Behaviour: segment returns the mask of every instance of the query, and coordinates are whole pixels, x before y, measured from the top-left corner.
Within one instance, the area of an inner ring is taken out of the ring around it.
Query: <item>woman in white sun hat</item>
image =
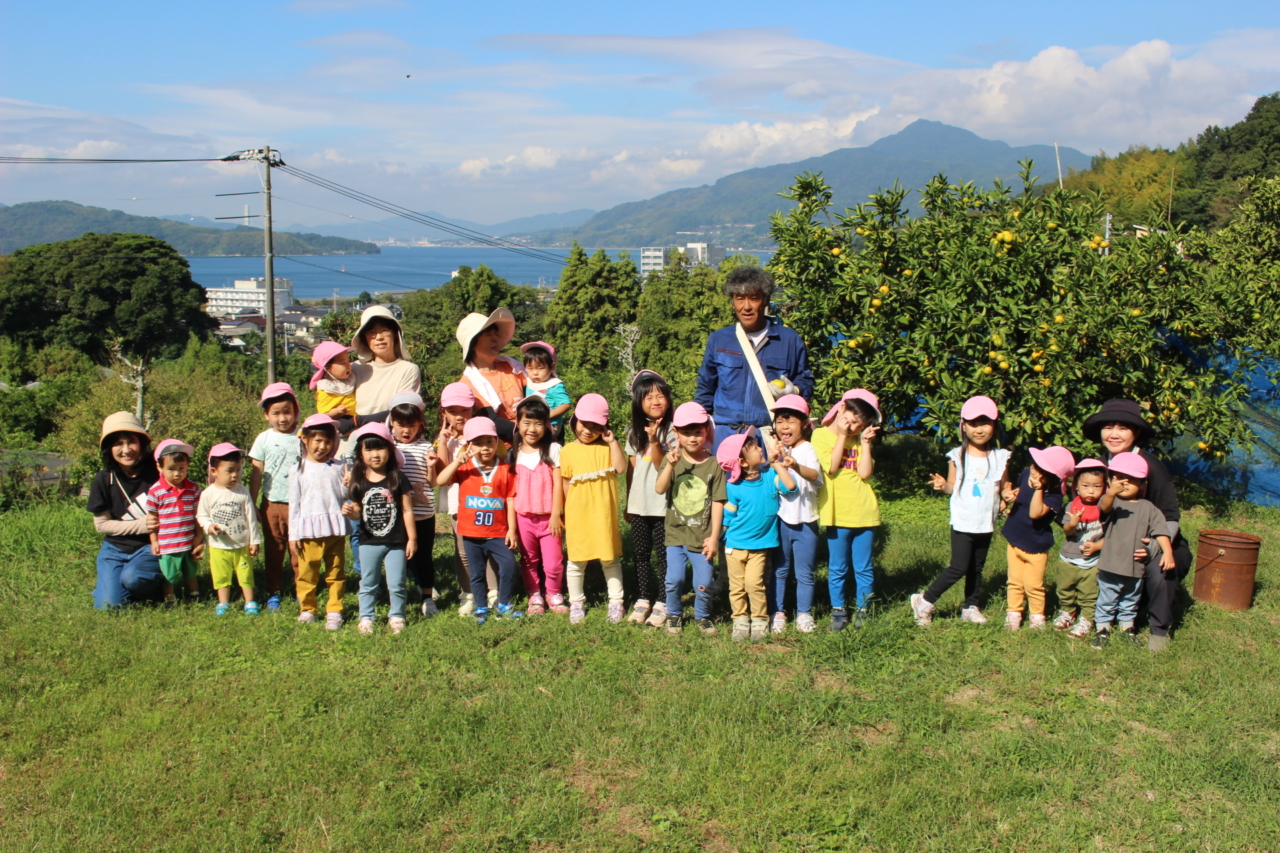
[[[353,336],[351,344],[358,359],[352,366],[352,379],[355,383],[357,425],[385,420],[392,396],[404,392],[420,393],[421,377],[419,367],[408,359],[400,324],[388,308],[381,305],[372,305],[363,311],[359,327]]]
[[[501,351],[510,343],[515,333],[515,317],[506,307],[499,307],[489,314],[471,313],[460,322],[455,335],[462,349],[465,368],[460,381],[470,386],[483,408],[480,414],[494,420],[500,438],[509,445],[513,443],[516,404],[524,397],[524,366],[519,360],[501,355]]]

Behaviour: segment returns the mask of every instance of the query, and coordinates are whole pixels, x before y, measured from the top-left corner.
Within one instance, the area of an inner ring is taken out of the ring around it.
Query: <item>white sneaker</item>
[[[667,608],[665,602],[657,602],[653,606],[646,622],[647,625],[654,628],[659,628],[665,626],[668,614]]]
[[[910,596],[910,603],[915,621],[917,626],[922,627],[930,625],[932,622],[935,606],[925,600],[923,593],[917,593]]]
[[[308,611],[302,611],[299,615],[297,622],[304,624],[310,624],[316,622],[316,615]]]
[[[1004,627],[1009,630],[1016,631],[1020,629],[1023,617],[1021,612],[1009,611],[1006,616]]]
[[[579,624],[585,620],[585,608],[583,602],[571,602],[569,618],[570,624]]]
[[[988,624],[989,620],[985,617],[980,609],[976,606],[970,606],[962,609],[961,616],[961,621],[977,624]]]
[[[399,634],[406,628],[406,620],[402,617],[389,617],[389,627],[394,636]]]
[[[460,617],[464,618],[469,617],[474,613],[475,607],[475,603],[474,596],[470,593],[465,593],[460,595],[458,612]]]
[[[343,615],[338,612],[329,612],[326,616],[326,621],[325,626],[327,630],[334,631],[340,630],[344,623]]]
[[[1029,627],[1032,629],[1044,629],[1047,624],[1046,616],[1042,614],[1033,614],[1030,616]]]
[[[785,612],[779,611],[774,614],[770,628],[771,632],[775,634],[781,634],[785,632],[787,624],[787,620]]]
[[[375,628],[375,624],[374,619],[367,617],[359,619],[358,628],[359,633],[363,635],[373,635]]]
[[[814,632],[816,625],[815,621],[811,613],[798,613],[795,622],[797,631],[805,634]]]
[[[429,597],[423,600],[421,608],[422,616],[425,618],[430,618],[435,616],[440,612],[434,598]]]
[[[607,618],[608,624],[617,624],[623,621],[625,613],[625,608],[623,602],[612,602],[608,605]]]

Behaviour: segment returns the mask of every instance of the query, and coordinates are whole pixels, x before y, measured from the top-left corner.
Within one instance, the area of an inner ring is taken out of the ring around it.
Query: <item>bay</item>
[[[490,247],[382,247],[381,254],[309,256],[295,258],[279,256],[275,259],[275,276],[293,280],[295,299],[353,298],[366,291],[429,289],[441,286],[449,280],[453,271],[464,265],[475,268],[483,264],[511,283],[548,287],[557,286],[563,265],[557,262]],[[261,257],[188,257],[194,280],[207,288],[232,286],[235,280],[264,276],[264,265]],[[567,258],[569,249],[540,249],[533,253]],[[639,249],[607,249],[607,253],[614,258],[626,250],[638,264]],[[769,256],[768,252],[753,252],[764,264]]]

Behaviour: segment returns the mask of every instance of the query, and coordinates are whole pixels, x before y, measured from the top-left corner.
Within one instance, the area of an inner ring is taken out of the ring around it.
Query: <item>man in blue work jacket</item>
[[[773,277],[759,267],[741,266],[731,271],[726,278],[726,292],[731,300],[739,323],[711,332],[697,378],[695,400],[711,413],[716,423],[716,447],[726,437],[751,427],[771,426],[772,416],[745,355],[738,331],[739,326],[755,352],[769,385],[770,401],[786,394],[798,394],[808,400],[813,392],[813,378],[808,366],[806,346],[798,334],[765,314],[774,289]]]

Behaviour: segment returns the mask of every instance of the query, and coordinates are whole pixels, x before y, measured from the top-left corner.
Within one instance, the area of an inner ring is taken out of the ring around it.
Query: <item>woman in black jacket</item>
[[[1169,535],[1174,547],[1175,569],[1169,572],[1161,571],[1159,559],[1151,560],[1146,549],[1135,552],[1134,560],[1146,562],[1144,592],[1150,628],[1149,648],[1156,652],[1167,646],[1173,619],[1173,604],[1175,592],[1190,569],[1193,557],[1188,544],[1180,531],[1180,506],[1171,475],[1165,465],[1148,449],[1142,446],[1151,440],[1154,432],[1144,418],[1141,407],[1133,400],[1114,399],[1106,401],[1098,412],[1088,418],[1083,425],[1083,432],[1086,437],[1102,444],[1105,462],[1118,453],[1137,452],[1146,460],[1149,469],[1146,498],[1162,511],[1169,526]]]

